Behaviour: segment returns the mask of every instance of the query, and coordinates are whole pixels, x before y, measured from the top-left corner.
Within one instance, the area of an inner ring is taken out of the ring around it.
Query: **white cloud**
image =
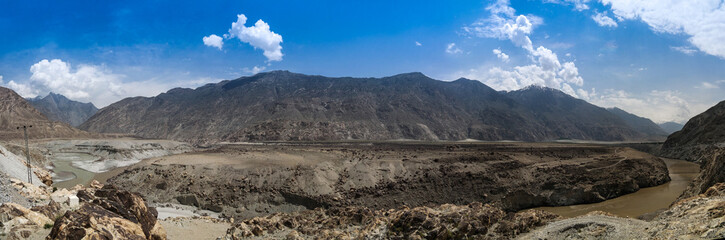
[[[572,5],[574,6],[576,10],[581,11],[589,9],[589,6],[586,4],[591,0],[544,0],[544,2],[551,3],[566,5]]]
[[[415,45],[418,46],[422,46],[422,44],[420,42],[416,41],[415,40]]]
[[[695,55],[693,54],[697,52],[697,50],[690,47],[685,46],[681,46],[675,47],[676,46],[671,46],[670,49],[677,51],[678,51],[687,55]]]
[[[694,87],[696,88],[703,89],[717,89],[720,87],[716,84],[719,84],[720,81],[719,81],[715,83],[714,84],[709,82],[703,82],[698,86]]]
[[[594,90],[584,99],[596,105],[604,107],[617,107],[634,114],[651,119],[655,122],[660,123],[669,121],[680,122],[685,122],[693,116],[707,109],[711,105],[707,104],[702,104],[692,103],[684,99],[681,93],[677,91],[659,91],[655,90],[639,94],[634,94],[620,90],[607,89],[601,94],[597,94]]]
[[[499,49],[493,49],[493,53],[500,59],[504,62],[509,62],[509,56],[505,53],[504,53]]]
[[[115,74],[103,66],[81,64],[74,68],[70,64],[58,59],[49,60],[44,59],[30,67],[31,76],[29,80],[24,82],[10,81],[4,85],[14,90],[23,97],[29,97],[44,96],[50,92],[54,92],[65,96],[73,100],[84,102],[92,102],[98,107],[104,107],[125,97],[140,96],[153,96],[175,87],[195,87],[215,80],[206,78],[186,80],[164,81],[153,79],[142,81],[123,82],[124,75]]]
[[[243,71],[250,74],[254,75],[265,70],[267,68],[264,66],[254,66],[254,67],[250,69],[248,68],[244,68]]]
[[[725,59],[725,4],[720,0],[690,0],[686,1],[676,0],[600,0],[602,3],[611,7],[613,13],[619,18],[632,20],[637,19],[641,20],[649,25],[656,32],[675,34],[686,34],[689,38],[689,42],[702,51],[708,54],[720,57]]]
[[[528,56],[534,64],[513,67],[510,71],[497,67],[490,68],[486,66],[456,73],[459,76],[463,76],[472,79],[477,79],[495,89],[508,91],[515,90],[531,85],[544,86],[561,90],[568,94],[577,97],[577,92],[572,86],[582,87],[583,79],[579,76],[578,69],[573,62],[566,62],[562,64],[559,60],[557,54],[543,46],[533,48],[533,43],[529,37],[536,25],[542,22],[538,17],[519,15],[515,16],[515,10],[508,5],[508,1],[500,0],[486,8],[492,15],[487,18],[478,20],[473,24],[464,28],[465,31],[476,36],[481,37],[504,39],[510,40],[513,44],[526,50]],[[493,54],[498,54],[496,49]]]
[[[480,37],[506,39],[511,40],[515,45],[531,51],[533,50],[533,46],[529,36],[534,27],[543,23],[540,17],[532,16],[527,16],[521,15],[514,17],[515,10],[509,6],[508,0],[499,0],[486,8],[491,14],[488,18],[483,18],[478,20],[469,26],[464,27],[463,30],[468,33]]]
[[[245,42],[256,48],[262,49],[265,57],[270,61],[281,61],[283,56],[281,44],[283,40],[281,35],[271,31],[269,25],[260,19],[256,22],[254,26],[246,27],[245,24],[248,18],[243,14],[239,14],[236,22],[234,22],[229,30],[230,37],[237,37],[240,41]]]
[[[604,13],[597,13],[591,17],[599,26],[605,27],[609,27],[616,28],[618,25],[616,21],[609,17],[608,17],[606,12]]]
[[[446,53],[451,54],[455,54],[462,53],[462,50],[457,47],[455,43],[449,43],[446,48]]]
[[[218,36],[214,34],[211,34],[211,35],[203,37],[203,41],[206,46],[215,47],[219,49],[220,50],[222,50],[223,44],[223,38]]]

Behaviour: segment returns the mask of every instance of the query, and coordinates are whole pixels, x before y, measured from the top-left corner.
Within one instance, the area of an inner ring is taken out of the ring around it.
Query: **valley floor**
[[[115,153],[104,157],[156,155],[129,166],[110,167],[107,171],[93,174],[92,178],[121,189],[137,193],[158,210],[159,224],[165,228],[169,239],[205,239],[249,237],[266,238],[328,238],[376,235],[380,238],[422,236],[465,236],[476,235],[488,238],[509,238],[542,226],[549,227],[520,237],[563,236],[550,234],[556,226],[581,225],[579,219],[568,222],[558,215],[538,210],[517,211],[534,207],[567,205],[600,202],[671,181],[667,165],[660,158],[625,147],[594,144],[483,142],[347,142],[224,144],[197,150],[171,141],[162,145],[145,144],[142,140],[122,140],[131,142],[122,144],[99,141],[68,145],[56,142],[43,145],[95,154],[98,149]],[[592,217],[595,229],[608,224],[634,226],[655,226],[643,220],[614,218]],[[84,165],[107,166],[100,157],[98,162],[88,162]],[[721,202],[721,196],[707,203],[714,206]],[[484,224],[479,218],[497,218]]]

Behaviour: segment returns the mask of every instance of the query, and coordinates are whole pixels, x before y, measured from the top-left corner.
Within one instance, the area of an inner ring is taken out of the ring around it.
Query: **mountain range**
[[[664,138],[670,134],[667,132],[658,125],[651,120],[646,118],[640,117],[633,114],[627,112],[619,108],[615,107],[613,108],[608,108],[607,110],[617,116],[625,122],[629,126],[647,135],[652,136],[660,136]]]
[[[50,92],[47,96],[41,98],[39,97],[27,99],[33,106],[51,120],[56,121],[64,122],[76,127],[84,122],[99,110],[91,103],[83,103],[71,100],[62,95]]]
[[[12,90],[6,88],[0,87],[0,140],[19,139],[23,139],[23,130],[17,128],[24,126],[33,126],[28,129],[28,134],[30,138],[87,137],[91,136],[92,134],[79,130],[65,123],[52,121],[35,108],[23,98]]]
[[[499,92],[478,81],[463,79],[449,82],[432,79],[420,73],[409,73],[381,78],[334,78],[293,73],[286,71],[273,71],[207,85],[195,89],[177,88],[153,97],[139,97],[127,98],[103,108],[78,127],[88,131],[108,133],[128,133],[149,138],[165,138],[199,143],[225,141],[303,141],[360,139],[373,140],[406,139],[429,140],[462,140],[466,139],[538,141],[570,139],[613,141],[663,139],[663,135],[649,124],[639,124],[640,118],[633,121],[554,89],[539,87],[531,87],[511,92]]]

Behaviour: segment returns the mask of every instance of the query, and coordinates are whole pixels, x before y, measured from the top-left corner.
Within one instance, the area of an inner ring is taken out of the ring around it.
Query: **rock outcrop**
[[[702,194],[676,202],[667,210],[659,214],[651,221],[615,217],[607,214],[595,213],[584,216],[552,222],[527,234],[520,236],[521,239],[721,239],[725,238],[725,184],[718,183],[708,189]]]
[[[704,192],[710,186],[719,182],[725,182],[725,101],[723,101],[689,120],[681,130],[670,135],[661,148],[660,155],[667,157],[683,159],[699,163],[702,169],[699,175],[682,195],[681,198],[691,197]]]
[[[67,212],[56,220],[48,239],[146,239],[153,240],[166,239],[166,234],[163,228],[157,220],[157,213],[154,207],[148,207],[143,199],[136,194],[117,189],[109,184],[100,189],[88,188],[79,191],[78,196],[82,202],[79,209]]]
[[[263,217],[259,217],[235,223],[227,232],[223,239],[320,239],[461,239],[468,238],[477,239],[481,238],[490,239],[508,239],[559,218],[557,215],[541,211],[531,210],[518,213],[507,213],[495,207],[477,203],[462,206],[449,204],[433,207],[404,208],[384,210],[373,210],[362,207],[334,208],[325,210],[321,209],[291,213],[279,213]]]
[[[664,143],[659,154],[671,158],[682,159],[697,162],[706,165],[706,160],[711,159],[713,153],[719,149],[725,148],[725,101],[723,101],[704,112],[690,119],[681,130],[670,135]]]
[[[382,78],[333,78],[292,73],[284,71],[274,71],[203,86],[196,89],[174,89],[151,98],[141,97],[127,98],[103,108],[79,128],[94,132],[135,134],[142,137],[180,140],[198,143],[228,141],[308,141],[362,139],[372,140],[408,139],[431,140],[461,140],[465,139],[538,141],[559,139],[616,140],[647,139],[647,135],[629,127],[623,120],[606,110],[553,89],[533,87],[521,92],[509,94],[498,92],[478,81],[464,79],[448,82],[434,80],[420,73],[411,73]],[[537,104],[520,102],[536,98]]]
[[[14,203],[3,203],[0,207],[0,233],[9,239],[25,239],[36,233],[39,229],[43,229],[46,225],[50,225],[54,222],[49,217],[41,213],[36,212]]]

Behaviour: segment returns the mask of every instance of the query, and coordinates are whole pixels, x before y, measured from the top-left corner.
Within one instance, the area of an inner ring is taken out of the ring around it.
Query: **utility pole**
[[[33,125],[29,125],[27,126],[22,126],[23,130],[24,130],[25,146],[26,146],[26,155],[28,170],[28,181],[31,185],[32,183],[32,167],[31,163],[29,150],[28,139],[27,128],[31,128],[32,126]],[[17,127],[17,129],[20,129],[21,127]]]

